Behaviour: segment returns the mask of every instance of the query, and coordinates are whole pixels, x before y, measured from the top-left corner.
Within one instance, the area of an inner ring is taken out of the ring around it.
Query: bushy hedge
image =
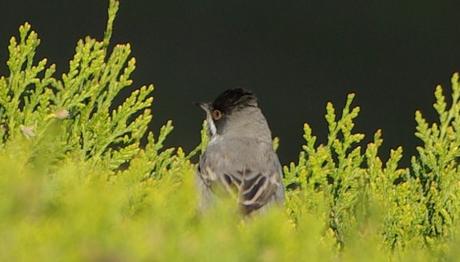
[[[206,143],[206,134],[202,132],[202,144],[188,154],[180,148],[164,148],[163,143],[173,127],[169,121],[156,136],[146,131],[151,115],[153,85],[139,88],[114,109],[113,102],[121,90],[131,85],[130,75],[135,68],[135,59],[130,57],[130,45],[116,45],[111,51],[109,46],[113,23],[118,7],[118,1],[110,0],[107,30],[102,41],[87,38],[78,42],[68,72],[55,77],[55,65],[48,65],[46,59],[35,63],[34,56],[40,40],[28,23],[20,27],[19,38],[11,38],[9,48],[8,75],[0,78],[0,261],[27,260],[65,261],[98,260],[121,261],[144,260],[248,261],[351,260],[451,260],[460,254],[455,248],[460,244],[457,238],[459,209],[460,101],[460,82],[457,74],[452,77],[451,99],[448,103],[439,86],[435,93],[438,122],[428,123],[420,112],[416,113],[416,135],[421,142],[409,168],[400,168],[399,163],[403,153],[402,148],[394,149],[385,163],[379,156],[379,149],[383,142],[380,130],[375,133],[372,141],[363,148],[364,134],[353,133],[354,119],[358,117],[359,107],[351,107],[354,95],[349,95],[345,106],[340,115],[330,102],[326,108],[326,118],[329,128],[327,143],[319,145],[310,127],[305,123],[304,134],[305,144],[297,162],[284,168],[287,197],[285,207],[249,218],[242,218],[233,204],[224,200],[217,208],[205,213],[196,212],[195,167],[190,158],[199,153]]]

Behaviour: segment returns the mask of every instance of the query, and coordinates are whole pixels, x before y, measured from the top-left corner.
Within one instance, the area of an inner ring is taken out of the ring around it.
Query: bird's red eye
[[[217,110],[213,110],[212,112],[212,116],[214,120],[219,120],[222,116],[222,112],[216,109]]]

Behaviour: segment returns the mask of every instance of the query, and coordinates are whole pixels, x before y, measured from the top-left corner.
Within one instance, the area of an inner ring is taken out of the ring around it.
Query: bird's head
[[[236,88],[223,91],[213,102],[207,103],[197,103],[206,113],[206,117],[208,124],[208,132],[211,137],[225,132],[233,127],[238,127],[238,124],[249,120],[247,118],[254,114],[250,113],[255,110],[257,112],[263,117],[258,109],[257,98],[251,91],[241,88]]]

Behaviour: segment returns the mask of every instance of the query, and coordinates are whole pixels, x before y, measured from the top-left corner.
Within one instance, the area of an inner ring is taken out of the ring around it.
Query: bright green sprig
[[[439,122],[429,124],[423,117],[420,111],[416,111],[416,120],[417,124],[416,135],[422,142],[422,145],[417,147],[418,155],[412,158],[412,163],[413,175],[419,183],[421,187],[421,192],[419,201],[425,205],[426,212],[423,217],[423,235],[429,245],[435,238],[452,236],[452,224],[458,219],[459,203],[459,163],[458,158],[460,155],[460,92],[459,75],[455,73],[452,79],[452,90],[450,107],[448,105],[444,95],[441,86],[437,86],[435,93],[436,102],[433,106],[438,114],[439,118]]]
[[[51,111],[49,106],[53,99],[53,94],[51,86],[57,82],[53,77],[55,70],[55,65],[46,66],[47,62],[46,58],[35,64],[34,63],[35,50],[39,46],[40,42],[36,33],[30,30],[32,27],[27,23],[19,28],[19,42],[15,37],[11,37],[9,48],[10,57],[7,62],[9,73],[8,77],[0,76],[0,121],[1,129],[0,133],[2,142],[15,137],[21,134],[29,138],[35,136],[39,130],[38,124],[47,121],[46,117]]]
[[[18,134],[32,141],[37,145],[47,136],[51,135],[63,146],[54,148],[62,155],[72,155],[87,160],[95,165],[103,164],[115,170],[122,165],[128,163],[139,153],[141,142],[152,118],[151,113],[153,85],[144,86],[134,91],[115,108],[114,104],[121,92],[132,85],[131,75],[135,68],[135,59],[130,57],[131,49],[129,44],[115,46],[110,53],[109,46],[113,24],[119,5],[119,1],[111,0],[109,4],[107,27],[102,41],[87,37],[83,40],[78,41],[73,59],[69,62],[69,71],[63,74],[61,80],[54,79],[55,65],[46,66],[46,58],[35,65],[33,61],[36,49],[40,42],[36,33],[32,31],[29,24],[20,27],[19,42],[13,37],[9,45],[10,57],[7,64],[10,71],[9,77],[0,77],[0,134],[3,142],[13,141]],[[159,144],[152,145],[155,150],[161,150],[164,138],[171,130],[162,130]],[[172,130],[171,123],[166,126]]]

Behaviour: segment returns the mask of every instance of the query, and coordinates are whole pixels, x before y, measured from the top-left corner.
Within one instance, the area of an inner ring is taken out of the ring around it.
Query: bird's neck
[[[267,122],[260,109],[255,107],[256,108],[249,108],[244,111],[236,112],[233,114],[241,114],[241,117],[238,116],[239,121],[235,123],[232,123],[231,127],[227,128],[223,136],[228,137],[241,137],[260,140],[270,143],[272,139],[270,130]]]

